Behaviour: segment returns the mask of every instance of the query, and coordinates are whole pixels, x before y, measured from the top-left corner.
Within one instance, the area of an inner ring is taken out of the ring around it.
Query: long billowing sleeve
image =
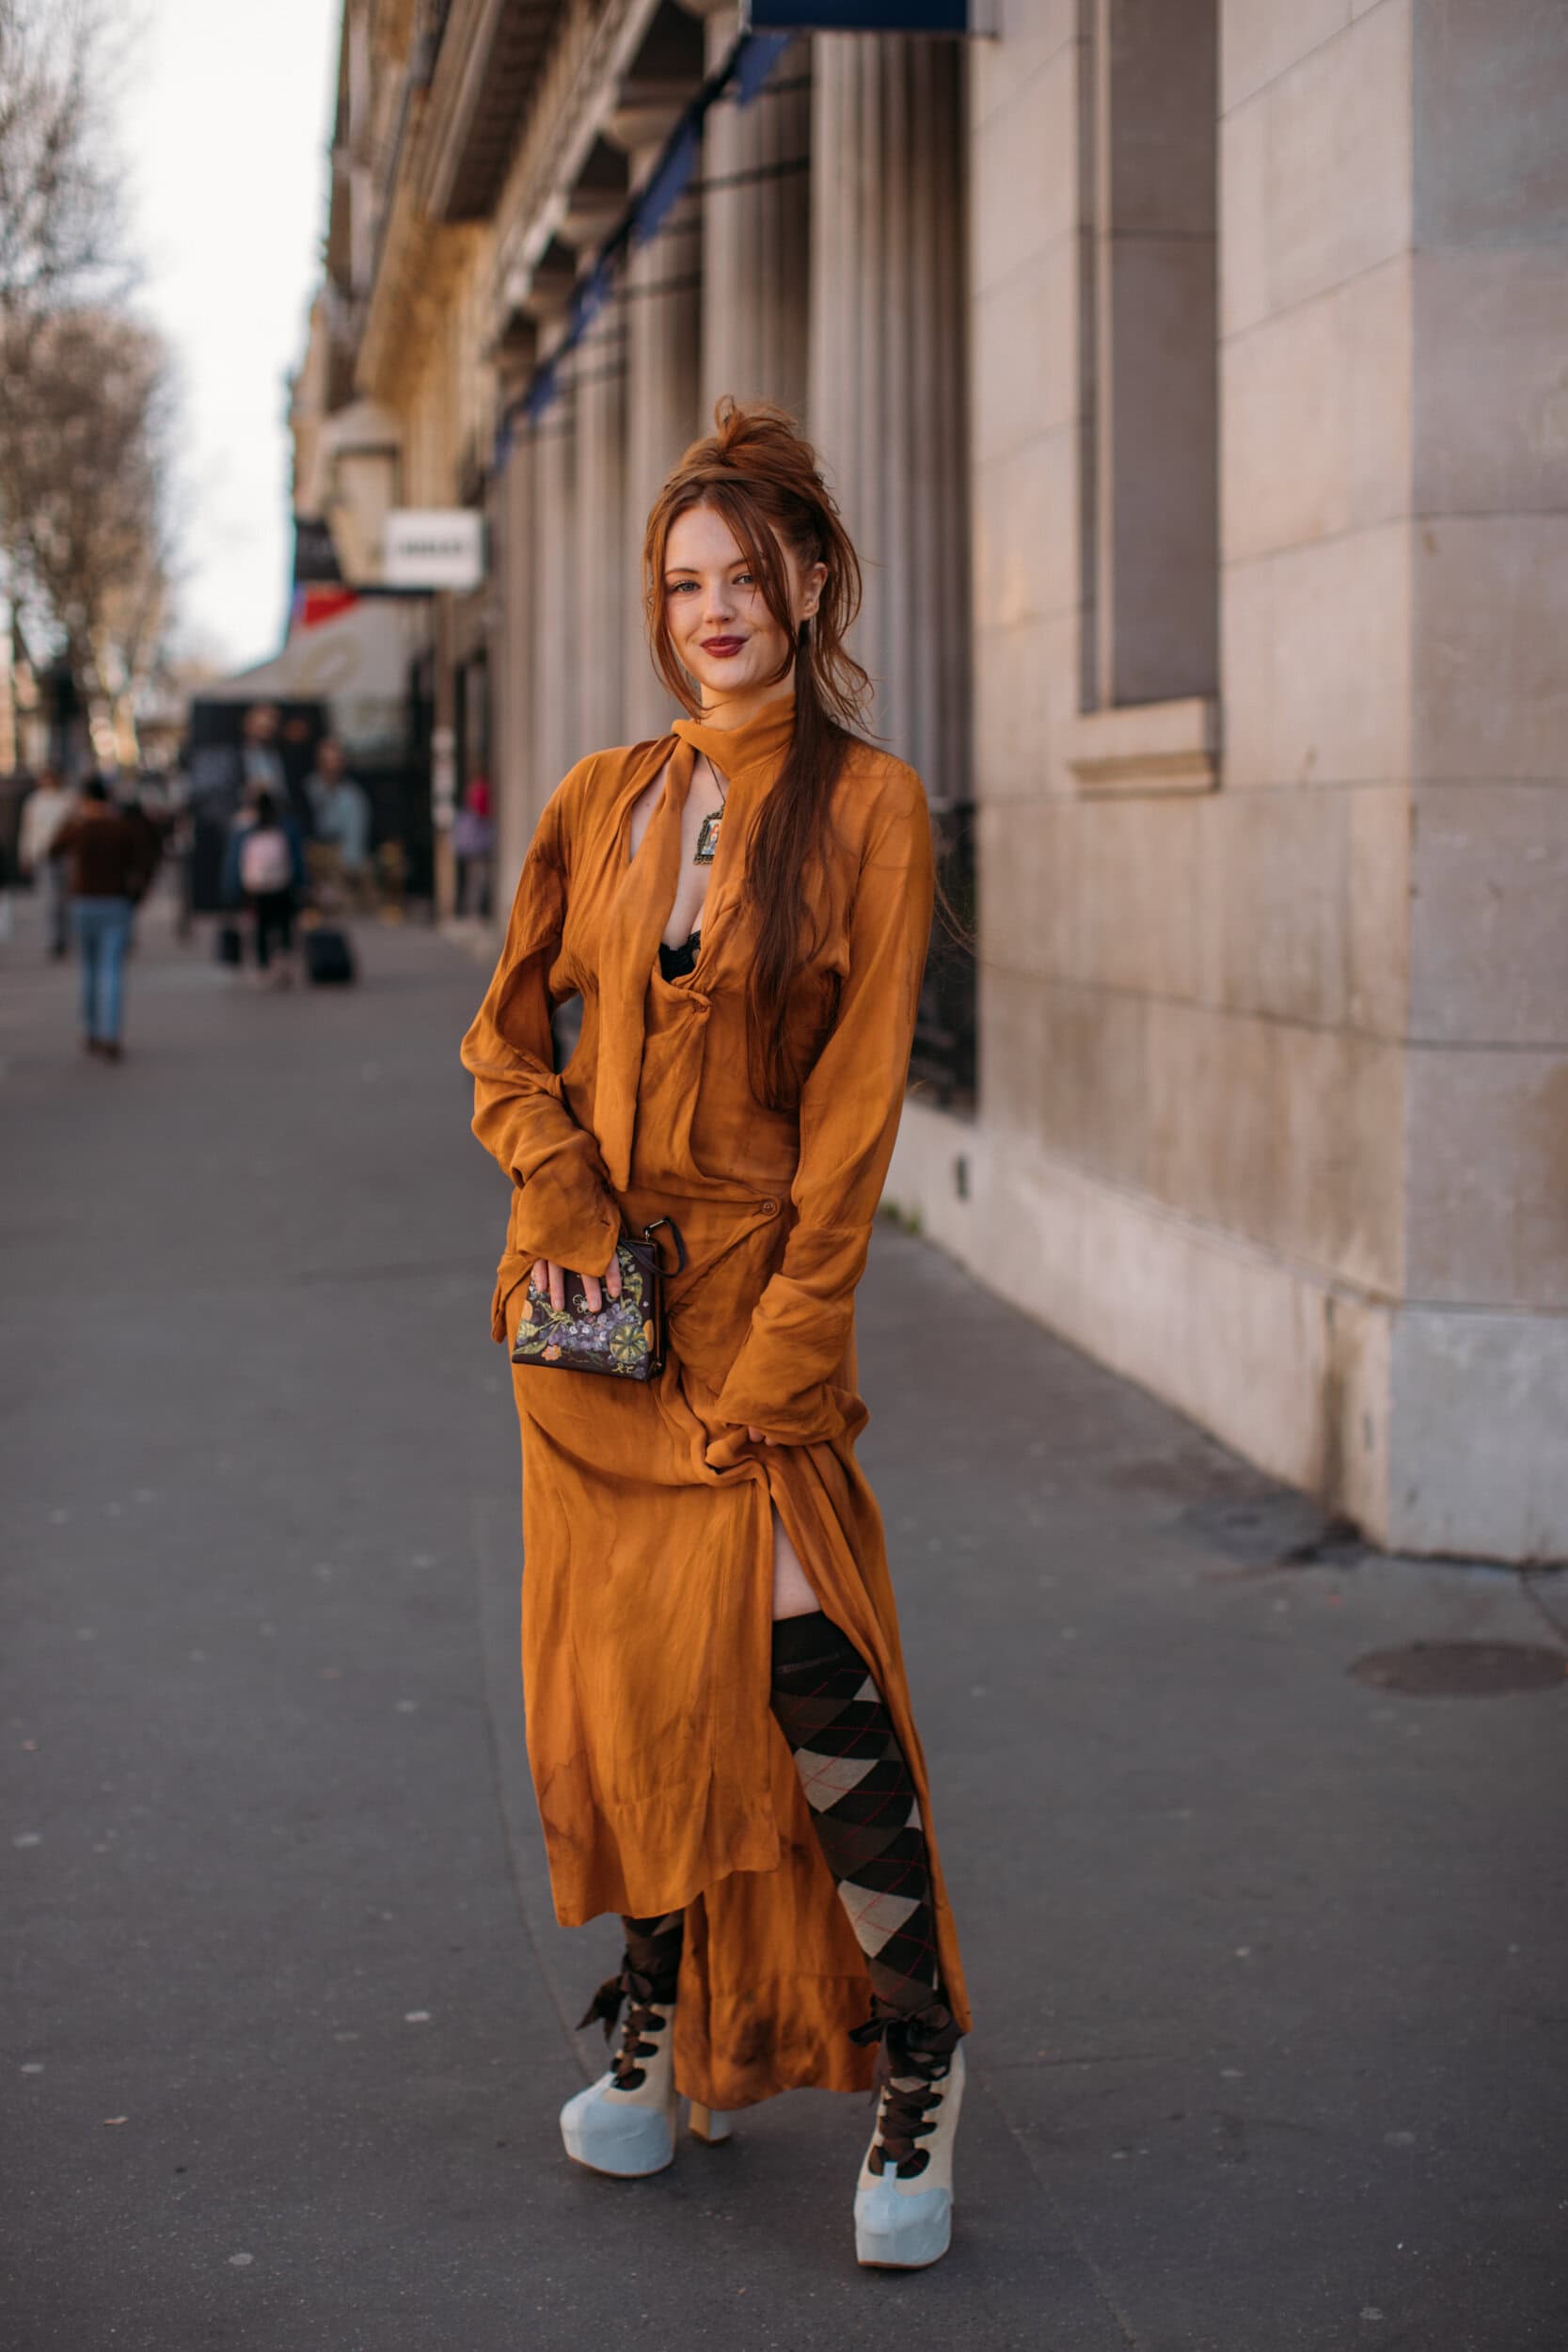
[[[921,784],[910,770],[898,770],[871,825],[849,919],[849,961],[833,1029],[801,1091],[800,1160],[792,1192],[795,1219],[782,1263],[753,1310],[750,1329],[721,1391],[715,1416],[793,1444],[840,1436],[847,1422],[834,1380],[853,1333],[853,1293],[862,1274],[900,1118],[933,904],[933,864],[929,818]]]
[[[572,825],[589,763],[581,763],[558,788],[542,815],[520,875],[502,950],[487,993],[461,1048],[461,1059],[475,1080],[474,1133],[521,1190],[515,1196],[508,1240],[509,1254],[529,1260],[546,1258],[583,1273],[603,1274],[613,1257],[620,1219],[594,1138],[575,1120],[553,1066],[549,976],[559,952],[566,901]]]

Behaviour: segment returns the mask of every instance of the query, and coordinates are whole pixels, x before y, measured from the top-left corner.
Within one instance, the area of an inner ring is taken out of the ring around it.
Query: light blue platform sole
[[[602,2095],[608,2076],[573,2097],[561,2111],[561,2125],[566,2153],[576,2162],[612,2178],[648,2177],[667,2168],[674,2156],[676,2106],[651,2107],[607,2101]],[[689,2113],[691,2136],[710,2146],[725,2145],[733,2136],[732,2117],[692,2100]]]
[[[953,2201],[952,2190],[942,2186],[922,2192],[900,2191],[891,2176],[884,2176],[870,2187],[857,2191],[854,2209],[857,2262],[863,2267],[913,2268],[931,2265],[945,2254],[951,2243]]]
[[[663,2170],[673,2161],[675,2136],[675,2106],[648,2106],[607,2100],[601,2095],[604,2084],[596,2082],[567,2102],[561,2112],[561,2126],[566,2152],[574,2161],[596,2172],[618,2178],[644,2177]]]

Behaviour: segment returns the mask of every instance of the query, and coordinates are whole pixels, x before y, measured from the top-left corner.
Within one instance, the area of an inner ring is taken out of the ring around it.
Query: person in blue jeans
[[[55,850],[65,858],[72,906],[72,925],[81,968],[81,1014],[84,1050],[100,1058],[115,1062],[122,1058],[123,970],[135,907],[148,883],[147,852],[141,831],[110,803],[103,778],[95,774],[86,780],[77,809],[56,837]]]

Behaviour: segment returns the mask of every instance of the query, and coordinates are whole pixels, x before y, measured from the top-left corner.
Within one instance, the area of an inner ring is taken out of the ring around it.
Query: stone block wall
[[[1145,37],[1139,0],[1004,7],[1000,39],[971,56],[974,763],[981,815],[981,1102],[972,1128],[911,1104],[892,1190],[979,1271],[1074,1339],[1398,1547],[1527,1559],[1568,1551],[1568,1453],[1559,1438],[1568,1383],[1568,193],[1562,140],[1568,15],[1526,0],[1477,12],[1460,0],[1227,0],[1217,8],[1219,668],[1212,700],[1103,707],[1106,565],[1139,558],[1116,499],[1121,391],[1105,421],[1117,318],[1093,298],[1107,186],[1103,44]]]
[[[546,793],[589,742],[654,731],[666,713],[636,645],[635,543],[650,489],[722,389],[804,405],[869,564],[862,652],[879,686],[876,725],[920,765],[934,802],[977,804],[979,1109],[967,1120],[911,1100],[890,1192],[996,1288],[1393,1546],[1521,1559],[1568,1552],[1568,8],[1536,0],[997,0],[998,34],[954,49],[861,35],[802,40],[771,95],[712,119],[703,187],[634,278],[498,487],[503,874],[514,869]],[[409,435],[411,469],[435,483],[475,393],[432,345]],[[642,80],[638,103],[589,112],[644,170],[675,94]],[[521,299],[548,343],[572,270],[546,254]],[[592,617],[626,652],[591,678],[573,657]],[[736,19],[715,0],[705,39],[721,54]],[[563,183],[564,224],[593,208]],[[451,351],[475,341],[459,299]]]

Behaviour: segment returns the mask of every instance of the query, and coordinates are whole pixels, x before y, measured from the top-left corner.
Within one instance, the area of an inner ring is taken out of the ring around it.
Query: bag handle
[[[652,1237],[662,1228],[667,1228],[673,1239],[677,1256],[677,1262],[673,1271],[677,1276],[685,1270],[688,1262],[686,1249],[680,1229],[673,1219],[668,1216],[659,1216],[642,1228],[642,1239],[649,1244],[663,1268],[659,1246]]]

